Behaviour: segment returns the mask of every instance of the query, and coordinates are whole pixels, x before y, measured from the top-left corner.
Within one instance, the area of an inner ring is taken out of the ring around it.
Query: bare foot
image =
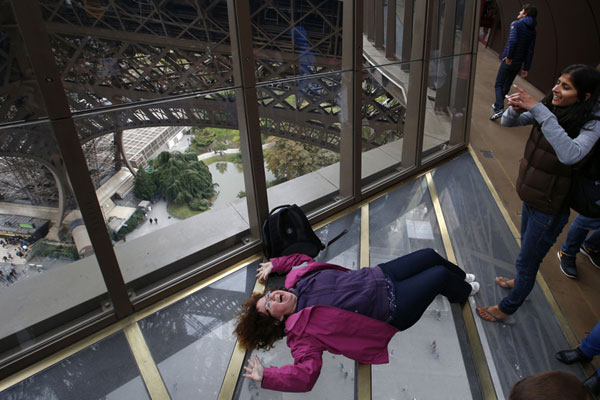
[[[505,277],[496,277],[495,280],[496,283],[501,287],[505,289],[512,289],[514,286],[514,279],[509,279]]]

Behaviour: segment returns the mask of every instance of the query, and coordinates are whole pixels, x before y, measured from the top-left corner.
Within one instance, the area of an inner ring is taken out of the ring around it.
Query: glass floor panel
[[[477,306],[497,304],[508,292],[493,282],[496,276],[514,277],[516,272],[514,263],[519,251],[519,246],[470,154],[465,154],[441,166],[434,171],[433,178],[459,265],[467,265],[481,284],[480,292],[474,297]],[[489,323],[480,321],[479,316],[475,317],[480,329],[480,334],[488,342],[488,361],[495,386],[502,389],[503,395],[507,398],[513,385],[526,376],[552,370],[561,370],[573,373],[581,379],[585,378],[582,368],[578,365],[567,366],[557,361],[554,356],[556,351],[570,347],[540,286],[536,284],[523,306],[505,323]]]
[[[185,400],[194,398],[211,399],[218,398],[223,380],[236,340],[233,331],[235,327],[234,317],[241,307],[241,303],[250,296],[254,287],[257,263],[253,264],[222,279],[170,306],[139,321],[140,328],[169,393],[172,399],[180,399]]]
[[[32,400],[67,400],[96,399],[117,400],[126,399],[130,400],[143,399],[150,399],[142,380],[125,335],[120,331],[76,353],[69,357],[1,392],[0,399],[7,400],[27,399]]]
[[[396,399],[474,399],[462,353],[468,354],[467,350],[462,351],[455,320],[462,318],[457,306],[454,311],[447,299],[439,294],[419,321],[412,327],[395,335],[388,347],[390,364],[372,365],[372,399],[388,398],[390,393],[394,393]],[[426,180],[420,178],[370,203],[370,265],[376,265],[423,248],[432,248],[445,257],[444,245]]]
[[[361,253],[368,251],[371,266],[422,248],[431,247],[444,256],[451,247],[461,267],[476,274],[482,287],[467,307],[474,316],[474,306],[495,304],[507,293],[493,283],[496,275],[514,276],[514,261],[520,248],[471,155],[464,154],[432,171],[431,179],[417,178],[368,203],[368,224],[362,220],[364,209],[351,211],[319,229],[316,233],[325,243],[346,228],[349,232],[319,255],[316,261],[329,262],[355,269],[360,268]],[[322,399],[358,399],[356,362],[342,356],[324,353],[322,374],[310,394],[281,393],[262,389],[255,383],[238,375],[237,383],[228,384],[229,397],[221,397],[227,368],[234,363],[236,338],[234,334],[235,315],[254,289],[258,260],[136,322],[160,375],[158,379],[172,399],[202,398],[273,399],[315,398]],[[371,366],[371,395],[373,399],[413,399],[418,398],[479,399],[483,397],[471,348],[466,326],[461,305],[447,303],[445,298],[438,296],[415,326],[396,335],[389,346],[390,364]],[[26,399],[145,399],[149,397],[128,341],[121,330],[15,384],[0,381],[0,400]],[[564,366],[554,359],[554,352],[570,347],[542,290],[537,285],[527,301],[507,323],[485,323],[475,316],[474,325],[482,342],[486,365],[498,399],[506,398],[512,386],[523,377],[550,370],[570,371],[583,380],[584,374],[581,366]],[[257,353],[267,365],[282,365],[293,360],[283,339],[271,351]],[[283,286],[283,277],[269,278],[268,286]],[[239,360],[246,360],[251,354],[241,354]],[[361,248],[361,243],[370,243],[367,249]]]

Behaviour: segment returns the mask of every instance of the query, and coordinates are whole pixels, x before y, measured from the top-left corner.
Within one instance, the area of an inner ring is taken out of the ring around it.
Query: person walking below
[[[516,187],[519,196],[523,202],[521,218],[521,248],[515,264],[517,274],[515,280],[497,276],[496,283],[511,291],[498,305],[476,308],[480,317],[491,322],[501,321],[517,311],[533,289],[541,262],[552,246],[568,221],[570,209],[570,192],[572,180],[573,165],[583,160],[592,149],[600,137],[600,71],[586,65],[576,64],[568,67],[563,70],[551,92],[540,103],[525,91],[515,85],[517,92],[508,96],[509,108],[502,117],[502,125],[511,126],[533,125],[525,147],[524,156],[520,164]]]
[[[600,218],[590,218],[582,215],[578,215],[570,227],[566,239],[557,255],[560,262],[560,268],[563,273],[570,278],[577,279],[576,254],[580,252],[587,256],[595,267],[600,269]],[[589,231],[594,232],[588,237]]]
[[[537,8],[525,3],[516,20],[511,23],[508,40],[500,57],[501,61],[495,83],[495,90],[496,102],[492,105],[493,111],[490,120],[495,120],[501,117],[504,111],[504,100],[517,74],[521,71],[521,77],[526,78],[531,65],[533,56],[536,36],[537,12]]]
[[[586,363],[591,361],[593,357],[600,354],[600,322],[598,322],[588,336],[583,339],[580,345],[575,349],[559,351],[556,355],[556,358],[561,362],[568,365],[577,362],[582,362]],[[600,394],[600,370],[597,370],[594,374],[587,378],[583,383],[586,389],[596,396]]]

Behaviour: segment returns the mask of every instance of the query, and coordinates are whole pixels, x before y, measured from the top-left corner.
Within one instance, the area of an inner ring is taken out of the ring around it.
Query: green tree
[[[136,197],[146,200],[150,200],[157,192],[157,187],[154,182],[151,174],[146,172],[145,168],[140,167],[137,172],[134,182],[134,193]]]
[[[339,155],[331,151],[313,146],[290,140],[278,138],[269,138],[266,143],[274,143],[273,146],[265,151],[265,157],[268,167],[273,173],[278,180],[283,181],[295,178],[316,170],[339,161]]]
[[[197,160],[197,155],[190,153],[181,153],[177,152],[171,153],[165,151],[159,154],[157,158],[150,161],[155,169],[152,175],[154,183],[158,186],[158,191],[162,196],[166,197],[167,201],[182,205],[191,203],[194,199],[209,199],[214,196],[215,192],[212,176],[207,166],[202,162]]]

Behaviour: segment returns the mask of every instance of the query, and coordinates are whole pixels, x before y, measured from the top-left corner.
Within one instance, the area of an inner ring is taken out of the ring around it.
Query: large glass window
[[[104,281],[98,267],[78,204],[70,188],[70,182],[48,121],[0,127],[0,182],[0,300],[3,304],[0,308],[0,357],[11,360],[15,349],[41,346],[48,338],[48,332],[67,321],[86,316],[90,321],[102,314],[101,306],[110,313],[111,306]],[[90,263],[82,262],[82,258],[90,255]],[[55,317],[66,314],[70,316],[66,318]]]
[[[264,209],[294,202],[318,219],[359,201],[361,188],[373,193],[408,176],[412,169],[445,156],[449,150],[464,146],[472,55],[472,1],[432,1],[432,8],[413,0],[364,1],[362,10],[345,1],[264,0],[245,3],[224,0],[107,2],[43,0],[35,4],[35,24],[25,24],[26,10],[7,0],[0,0],[5,29],[0,27],[0,235],[0,284],[1,314],[7,314],[0,329],[0,369],[24,351],[46,344],[46,334],[57,327],[123,318],[136,307],[152,303],[187,278],[209,273],[207,266],[223,267],[230,259],[260,250],[259,235]],[[38,86],[56,90],[52,98]],[[59,81],[64,90],[44,85]],[[62,340],[62,331],[56,330],[52,340]],[[232,53],[241,46],[244,58]],[[437,27],[424,23],[430,15]],[[82,152],[85,158],[64,157]],[[43,27],[44,37],[32,26]]]

